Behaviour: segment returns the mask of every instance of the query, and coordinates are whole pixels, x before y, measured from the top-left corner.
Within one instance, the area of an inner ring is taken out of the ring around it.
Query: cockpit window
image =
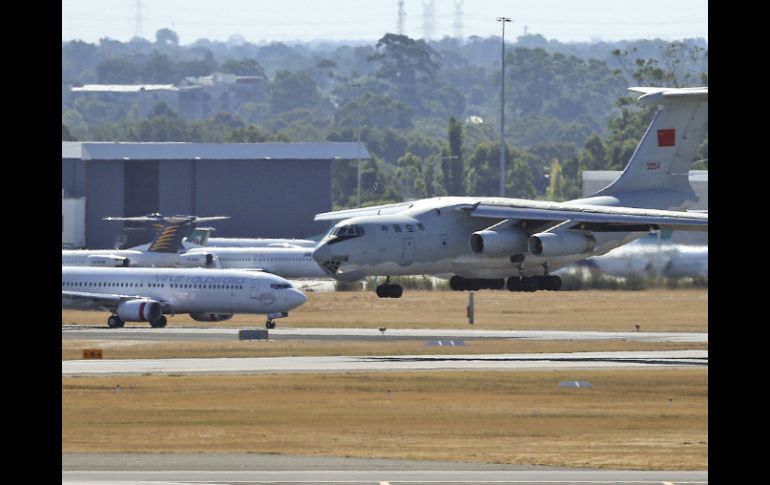
[[[271,288],[276,289],[284,289],[291,288],[291,285],[287,283],[272,283],[271,286]]]
[[[351,236],[360,236],[365,234],[365,231],[363,227],[357,224],[353,224],[351,225],[347,225],[335,228],[332,232],[332,235],[340,237]]]

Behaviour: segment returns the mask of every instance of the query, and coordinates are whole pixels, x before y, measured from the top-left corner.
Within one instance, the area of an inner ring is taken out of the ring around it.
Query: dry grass
[[[708,444],[707,369],[499,372],[445,372],[247,376],[160,376],[80,378],[62,378],[62,452],[243,452],[327,456],[376,457],[640,469],[703,470],[708,468]],[[591,380],[593,389],[558,389],[560,380]]]
[[[361,341],[286,340],[270,341],[193,341],[151,342],[136,340],[82,340],[62,339],[62,360],[83,359],[83,349],[102,348],[104,359],[144,359],[250,357],[361,355],[469,354],[525,353],[600,351],[629,351],[707,349],[708,344],[655,343],[620,341],[546,341],[499,339],[466,340],[463,346],[428,346],[424,340],[385,340],[381,342]]]
[[[689,332],[708,332],[708,291],[704,289],[670,290],[655,289],[643,291],[591,291],[516,293],[486,290],[475,293],[475,326],[469,327],[466,315],[469,293],[444,291],[405,291],[402,299],[380,299],[372,292],[352,292],[308,293],[309,301],[301,307],[291,312],[289,317],[277,321],[279,326],[292,327],[439,328],[472,328],[502,330],[567,330],[634,331],[637,324],[644,331]],[[239,328],[264,325],[264,317],[252,315],[237,315],[231,320],[214,324],[195,322],[185,314],[169,318],[169,326],[218,326]],[[62,323],[105,326],[108,313],[69,311],[62,310]]]

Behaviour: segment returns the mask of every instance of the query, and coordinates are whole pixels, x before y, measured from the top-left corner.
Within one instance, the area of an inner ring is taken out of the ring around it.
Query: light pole
[[[361,129],[360,124],[357,130],[357,138],[358,142],[357,149],[358,158],[357,165],[357,207],[361,208],[361,164],[360,151],[361,141],[360,137],[361,133]],[[356,88],[360,88],[361,85],[359,82],[355,82],[350,85]],[[360,92],[360,89],[356,90]]]
[[[504,84],[505,54],[504,56],[505,48],[504,39],[505,23],[513,21],[509,18],[505,17],[498,17],[497,21],[502,23],[502,37],[501,60],[501,111],[500,134],[500,196],[505,197],[505,168],[504,145]]]

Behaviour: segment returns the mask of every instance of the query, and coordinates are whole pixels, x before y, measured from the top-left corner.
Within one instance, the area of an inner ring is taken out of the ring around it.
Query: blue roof
[[[280,143],[200,143],[166,142],[129,143],[121,142],[62,142],[62,158],[81,158],[85,160],[261,160],[277,159],[282,160],[300,160],[367,159],[372,157],[363,143],[355,142]],[[80,151],[77,156],[73,156],[79,144]]]

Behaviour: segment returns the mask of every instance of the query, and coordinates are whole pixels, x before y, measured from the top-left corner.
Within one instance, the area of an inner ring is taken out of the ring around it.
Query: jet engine
[[[190,317],[195,321],[214,322],[228,320],[232,318],[233,314],[219,313],[213,313],[204,312],[200,313],[190,313]]]
[[[534,234],[529,238],[528,247],[530,252],[535,256],[552,257],[586,253],[590,251],[595,247],[596,243],[594,238],[581,232],[561,231],[557,232],[546,232]]]
[[[207,267],[211,266],[214,260],[214,256],[209,253],[194,253],[192,254],[181,254],[179,258],[180,258],[180,265],[184,267]]]
[[[117,308],[117,314],[120,319],[126,321],[140,321],[145,322],[150,321],[154,321],[161,317],[161,304],[157,301],[149,299],[136,299],[120,302]]]
[[[524,252],[527,247],[528,236],[524,231],[514,228],[510,229],[506,228],[502,228],[494,230],[485,230],[474,232],[470,237],[470,244],[472,251],[476,253],[493,254],[515,254]]]
[[[87,261],[90,266],[109,267],[125,267],[129,266],[130,260],[126,257],[111,255],[90,255],[87,257]]]

